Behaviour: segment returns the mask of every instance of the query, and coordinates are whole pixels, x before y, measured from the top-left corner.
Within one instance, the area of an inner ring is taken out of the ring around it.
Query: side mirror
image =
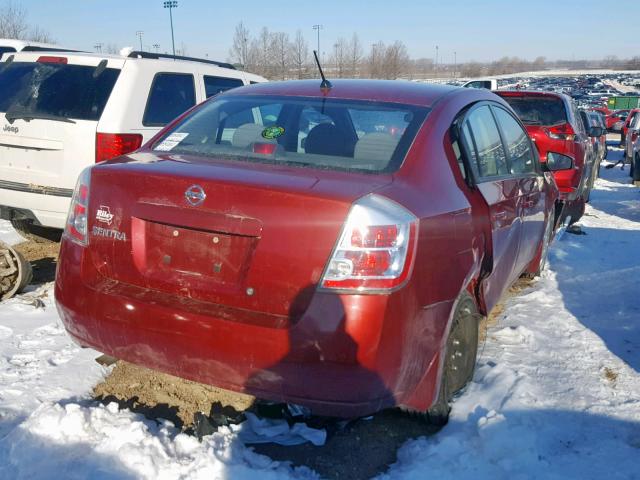
[[[568,156],[552,152],[548,152],[546,165],[550,171],[566,170],[572,168],[573,164],[573,160]]]
[[[598,137],[603,135],[604,133],[602,128],[600,127],[594,126],[589,129],[588,136],[591,137]]]

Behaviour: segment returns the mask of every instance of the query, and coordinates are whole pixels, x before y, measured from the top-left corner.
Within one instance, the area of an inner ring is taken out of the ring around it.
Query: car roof
[[[27,46],[32,46],[46,48],[53,48],[58,49],[63,48],[59,45],[23,40],[12,39],[0,38],[0,46],[12,47],[19,51]]]
[[[165,68],[173,71],[177,65],[184,69],[185,65],[191,65],[200,69],[204,69],[213,71],[218,70],[220,74],[226,72],[239,72],[246,76],[247,79],[262,82],[266,80],[257,75],[239,70],[231,69],[193,60],[177,60],[166,58],[140,58],[136,56],[127,56],[116,54],[107,54],[92,52],[52,51],[50,54],[45,51],[38,51],[36,52],[9,52],[4,54],[1,60],[6,60],[10,55],[14,55],[14,61],[33,62],[37,61],[40,56],[47,56],[64,57],[73,63],[84,65],[96,65],[103,60],[107,60],[109,67],[121,68],[127,62],[134,62],[144,64],[153,65],[155,70]]]
[[[470,90],[454,86],[406,81],[402,80],[368,80],[363,79],[351,80],[342,79],[336,80],[331,80],[332,88],[323,91],[320,87],[321,79],[313,80],[299,80],[264,83],[234,89],[222,95],[251,95],[284,96],[318,97],[373,101],[408,104],[431,107],[441,98],[450,92],[458,90]]]

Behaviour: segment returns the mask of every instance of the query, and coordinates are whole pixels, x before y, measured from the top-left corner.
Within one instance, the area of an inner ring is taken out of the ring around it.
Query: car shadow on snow
[[[583,231],[586,235],[564,235],[550,252],[550,264],[556,273],[556,279],[567,309],[585,326],[598,335],[612,352],[640,373],[640,303],[637,296],[640,291],[640,230],[630,230],[628,221],[640,222],[640,191],[622,185],[628,182],[617,173],[604,176],[608,181],[621,184],[620,188],[608,186],[593,191],[591,216],[597,217],[603,213],[626,220],[621,222],[619,227],[615,228],[616,218],[607,223],[608,228],[596,227],[588,216],[584,221]]]

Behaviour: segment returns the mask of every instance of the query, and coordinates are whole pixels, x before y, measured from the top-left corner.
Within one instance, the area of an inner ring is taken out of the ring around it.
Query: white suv
[[[173,119],[194,105],[219,92],[251,83],[264,82],[264,78],[234,69],[231,65],[213,61],[133,51],[127,56],[69,52],[39,52],[5,54],[0,63],[0,218],[11,220],[15,228],[25,234],[43,227],[63,228],[77,176],[85,166],[136,150]]]

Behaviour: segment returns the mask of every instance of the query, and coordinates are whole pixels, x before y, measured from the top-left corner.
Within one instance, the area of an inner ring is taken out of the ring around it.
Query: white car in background
[[[0,218],[10,220],[16,229],[25,235],[46,232],[46,228],[63,229],[76,180],[80,172],[87,166],[137,149],[169,122],[191,107],[220,92],[236,87],[266,81],[263,77],[237,70],[231,65],[214,61],[133,51],[126,56],[60,51],[5,53],[0,64]]]

